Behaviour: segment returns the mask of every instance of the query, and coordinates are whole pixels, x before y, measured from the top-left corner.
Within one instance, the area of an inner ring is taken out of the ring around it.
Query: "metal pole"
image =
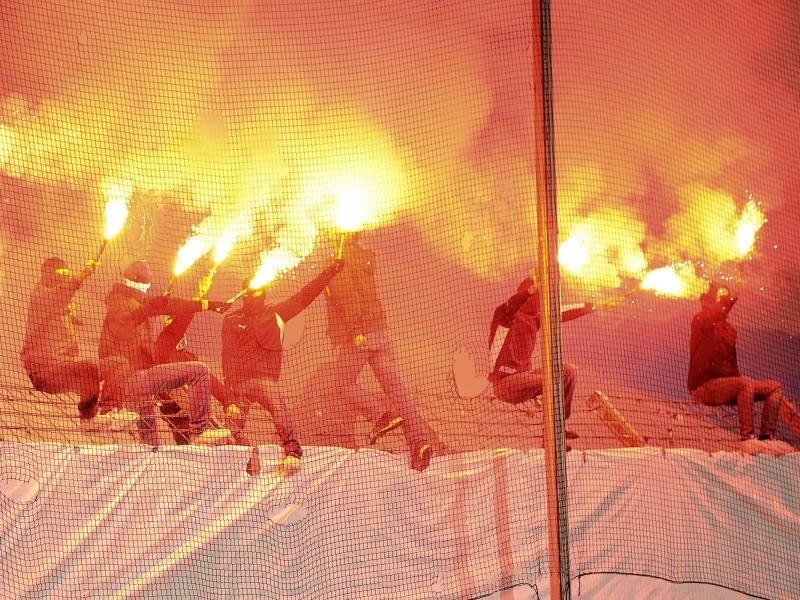
[[[533,1],[533,25],[532,46],[534,50],[534,132],[538,243],[538,278],[540,286],[544,415],[544,439],[548,525],[548,538],[551,598],[571,599],[568,538],[563,386],[560,329],[560,299],[559,270],[557,261],[558,235],[552,92],[552,42],[550,26],[550,0]]]

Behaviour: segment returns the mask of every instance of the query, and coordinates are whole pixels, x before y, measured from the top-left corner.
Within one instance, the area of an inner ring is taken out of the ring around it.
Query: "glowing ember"
[[[584,233],[579,233],[569,238],[559,246],[558,257],[558,262],[566,269],[571,272],[576,273],[589,262],[589,241],[588,236]]]
[[[267,252],[262,253],[262,263],[249,285],[250,288],[257,289],[266,285],[275,279],[278,274],[282,272],[293,268],[299,264],[299,258],[292,252],[285,248],[280,247]]]
[[[191,266],[210,249],[210,245],[207,239],[203,236],[196,235],[188,239],[184,245],[177,251],[177,258],[173,270],[173,275],[178,276]]]
[[[751,249],[754,243],[756,234],[759,230],[766,220],[763,213],[754,201],[751,198],[744,207],[741,218],[736,231],[736,243],[738,252],[742,255],[746,255]]]
[[[643,280],[640,287],[646,290],[652,290],[659,294],[675,296],[683,296],[686,290],[684,283],[675,271],[673,267],[668,266],[651,271]]]
[[[107,200],[105,208],[105,220],[106,222],[104,236],[107,241],[116,236],[123,227],[128,215],[128,200],[133,190],[131,181],[125,180],[119,183],[104,183],[103,188]]]

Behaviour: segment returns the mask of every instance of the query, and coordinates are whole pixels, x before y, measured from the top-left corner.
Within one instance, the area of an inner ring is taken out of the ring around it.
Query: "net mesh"
[[[398,597],[476,597],[540,579],[548,572],[546,534],[519,517],[543,511],[544,474],[519,459],[543,447],[541,395],[529,389],[505,403],[490,380],[509,322],[501,322],[493,350],[487,343],[494,310],[512,297],[537,260],[533,96],[536,92],[532,3],[475,1],[205,2],[6,0],[0,8],[0,304],[4,317],[0,378],[0,436],[6,480],[44,481],[68,461],[80,488],[111,480],[178,490],[174,504],[135,493],[125,508],[140,519],[169,518],[183,486],[231,485],[258,448],[265,473],[282,468],[293,439],[304,448],[303,469],[363,498],[360,515],[334,518],[337,493],[317,487],[270,496],[239,515],[230,537],[196,551],[197,565],[136,581],[104,571],[90,597],[126,588],[202,597],[217,585],[220,597],[375,597],[382,588]],[[709,282],[720,282],[739,298],[731,312],[739,369],[754,380],[781,382],[783,397],[775,437],[799,445],[797,241],[790,235],[797,220],[799,7],[789,0],[739,3],[625,2],[554,2],[552,8],[555,140],[562,305],[580,316],[562,324],[562,357],[576,372],[568,445],[585,457],[617,449],[724,451],[741,461],[742,418],[735,405],[704,406],[687,391],[691,324]],[[717,555],[723,575],[700,564],[711,548],[670,551],[660,541],[693,538],[692,524],[661,519],[631,532],[640,554],[632,563],[594,562],[585,547],[574,550],[572,573],[623,572],[681,581],[700,581],[764,597],[791,597],[793,574],[777,568],[762,579],[736,579],[737,554]],[[75,509],[62,525],[42,505],[27,512],[10,503],[35,535],[15,538],[24,552],[4,559],[6,573],[32,570],[32,579],[7,578],[9,597],[42,595],[76,551],[64,538],[94,513]],[[294,529],[270,538],[259,562],[242,564],[274,507],[299,496],[320,544],[318,556],[298,552]],[[232,431],[231,444],[199,456],[178,452],[145,476],[129,461],[143,446],[196,446],[204,431]],[[797,488],[784,459],[774,458],[750,483],[783,498],[795,520]],[[606,523],[602,533],[571,512],[576,540],[593,534],[611,557],[624,543],[626,523]],[[638,495],[656,513],[664,491],[683,481],[671,466],[655,467]],[[115,392],[97,358],[123,355],[134,372],[125,393]],[[206,412],[205,375],[178,369],[145,376],[140,369],[192,359],[209,368],[212,401]],[[117,532],[121,546],[159,549],[165,520],[155,530]],[[182,314],[185,328],[162,357],[152,344],[165,326],[164,316]],[[338,450],[369,450],[370,464],[330,475]],[[124,281],[133,260],[147,261],[150,287],[144,296]],[[444,476],[411,477],[425,442]],[[61,489],[46,497],[60,507],[85,504],[88,491]],[[570,487],[570,511],[603,497],[589,486]],[[761,531],[730,501],[738,519],[731,545]],[[418,541],[419,556],[400,550],[392,532]],[[406,421],[375,439],[379,419],[396,416]],[[482,476],[466,477],[476,456],[494,465]],[[485,512],[494,523],[488,535],[468,530]],[[429,509],[441,527],[403,521]],[[734,493],[721,486],[704,491],[724,505]],[[539,347],[517,339],[526,354],[538,369]],[[793,526],[775,516],[775,534],[791,537]],[[394,584],[376,574],[387,563],[399,574]],[[754,434],[758,436],[766,403],[756,402]],[[351,563],[341,558],[356,545],[368,553]],[[111,528],[120,515],[97,499]],[[251,321],[245,300],[267,315]],[[399,488],[410,505],[385,500]],[[451,498],[447,514],[431,500]],[[602,479],[605,466],[581,476]],[[773,387],[755,387],[761,400]],[[132,551],[122,565],[145,556]]]

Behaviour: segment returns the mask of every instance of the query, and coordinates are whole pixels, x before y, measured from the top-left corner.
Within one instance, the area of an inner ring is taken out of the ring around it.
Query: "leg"
[[[757,380],[753,382],[754,384],[754,394],[755,400],[764,400],[765,404],[763,409],[761,422],[760,433],[760,438],[770,438],[774,437],[781,404],[784,398],[781,384],[777,381],[763,380]]]
[[[78,407],[81,418],[90,419],[96,414],[99,393],[100,371],[97,360],[87,359],[85,360],[75,360],[58,362],[34,374],[29,375],[35,389],[51,394],[64,393],[77,393],[80,398]]]
[[[747,377],[726,377],[709,380],[692,392],[692,400],[708,406],[717,406],[737,404],[740,426],[741,440],[752,438],[754,433],[753,410],[754,386],[753,380]]]
[[[333,368],[336,378],[336,392],[342,396],[360,414],[369,421],[374,423],[378,421],[385,412],[385,408],[376,396],[358,384],[357,380],[368,360],[368,352],[353,345],[339,348]]]
[[[128,360],[123,357],[115,356],[99,359],[99,373],[100,377],[105,383],[100,404],[105,407],[111,408],[113,407],[122,408],[125,398],[127,380],[130,374],[130,370]]]
[[[157,446],[158,442],[152,396],[161,392],[165,392],[185,385],[189,385],[189,396],[187,410],[190,419],[189,430],[190,435],[199,435],[208,428],[210,421],[210,386],[208,368],[202,362],[187,362],[157,365],[151,368],[134,372],[129,379],[128,392],[133,402],[140,407],[140,433],[143,441]]]
[[[281,394],[278,382],[267,378],[253,378],[237,384],[237,391],[249,403],[255,402],[265,408],[270,414],[276,427],[276,431],[283,445],[290,441],[296,441],[294,428],[289,411]]]
[[[431,446],[427,444],[424,425],[415,403],[413,396],[404,384],[398,368],[395,352],[386,332],[382,331],[368,335],[363,345],[368,354],[368,360],[374,374],[392,405],[403,419],[403,427],[405,436],[412,453],[412,468],[422,471],[426,468],[431,457]]]
[[[512,404],[518,404],[542,394],[543,390],[542,374],[541,370],[535,369],[511,374],[498,379],[493,382],[493,389],[495,396],[500,400]]]
[[[562,374],[564,397],[564,415],[565,421],[571,416],[571,408],[574,391],[576,386],[577,370],[575,366],[569,363],[565,363],[563,367]]]

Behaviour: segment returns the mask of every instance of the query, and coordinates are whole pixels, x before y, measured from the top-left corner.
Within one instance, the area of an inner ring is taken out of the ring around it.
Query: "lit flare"
[[[766,221],[765,216],[755,201],[751,198],[746,204],[742,212],[742,216],[737,227],[736,234],[736,243],[737,249],[740,255],[744,256],[750,252],[755,241],[756,234]]]
[[[651,290],[659,294],[681,297],[686,294],[686,286],[673,267],[667,266],[653,270],[645,277],[641,283],[640,288],[646,290]]]

